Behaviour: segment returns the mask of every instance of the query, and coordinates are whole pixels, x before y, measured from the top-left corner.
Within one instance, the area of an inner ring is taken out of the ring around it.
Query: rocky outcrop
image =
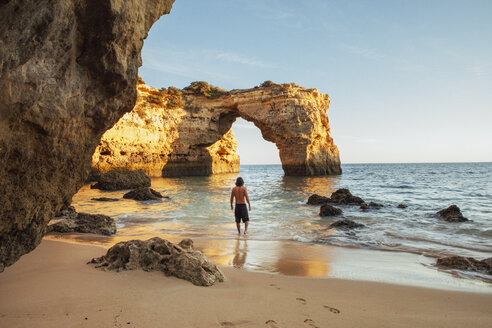
[[[119,170],[113,170],[100,175],[97,181],[97,183],[91,186],[92,189],[111,190],[118,190],[131,189],[143,187],[150,187],[151,181],[149,177],[145,173],[141,171]]]
[[[106,235],[108,236],[116,233],[116,225],[114,219],[106,215],[94,214],[78,213],[75,217],[62,218],[53,223],[48,225],[47,229],[47,233],[54,232],[66,233],[71,232],[90,233]]]
[[[308,197],[307,204],[310,205],[320,205],[328,203],[331,200],[327,197],[316,194],[314,194]]]
[[[457,222],[461,222],[470,221],[462,215],[461,211],[458,206],[454,205],[452,205],[447,208],[439,211],[436,214],[443,219],[448,222],[454,223]]]
[[[355,196],[354,197],[348,189],[339,189],[333,193],[330,197],[330,202],[332,203],[350,205],[360,205],[365,202],[359,197]]]
[[[334,216],[342,214],[342,210],[338,208],[332,206],[328,204],[324,204],[320,207],[320,211],[319,215],[323,217],[326,216]]]
[[[209,260],[199,251],[193,249],[193,242],[189,239],[182,240],[179,244],[175,244],[160,238],[156,237],[146,241],[134,240],[119,243],[115,245],[108,250],[107,254],[99,258],[92,259],[91,263],[96,263],[98,267],[119,271],[124,270],[133,270],[141,268],[145,271],[161,271],[165,274],[187,280],[198,286],[210,286],[217,282],[224,282],[224,276],[216,264]]]
[[[126,112],[133,108],[136,98],[137,69],[141,64],[140,54],[144,39],[153,23],[162,15],[170,12],[173,0],[111,1],[5,0],[0,2],[0,115],[0,234],[0,271],[39,244],[49,221],[62,206],[70,204],[71,198],[79,189],[88,175],[91,163],[91,157],[103,133],[109,128]]]
[[[153,200],[157,200],[163,198],[163,196],[158,192],[150,188],[145,188],[141,187],[143,188],[138,188],[129,192],[125,194],[124,194],[123,198],[128,199],[132,199],[140,201]]]
[[[285,175],[321,175],[341,173],[338,150],[331,137],[327,112],[330,102],[328,96],[320,93],[315,89],[308,89],[292,84],[283,84],[265,83],[261,86],[250,89],[226,91],[209,85],[204,82],[195,82],[182,91],[174,88],[160,89],[151,88],[142,83],[138,84],[139,98],[133,111],[127,114],[110,130],[104,135],[93,157],[93,166],[102,171],[110,170],[115,168],[140,169],[154,176],[206,175],[225,172],[239,172],[239,157],[235,154],[237,143],[230,129],[236,118],[241,117],[254,123],[261,131],[264,139],[275,143],[278,149]]]
[[[237,145],[232,129],[220,136],[215,134],[208,136],[208,129],[213,119],[208,110],[202,113],[186,106],[181,91],[172,87],[160,90],[146,85],[141,79],[137,85],[138,96],[136,104],[133,110],[125,115],[109,130],[104,134],[93,156],[93,167],[102,172],[110,171],[115,169],[140,170],[152,176],[209,175],[215,173],[230,173],[239,171],[239,157],[236,153]],[[173,154],[172,161],[163,173],[163,168],[168,163],[169,155]]]
[[[330,228],[335,228],[345,230],[360,228],[366,227],[362,224],[360,224],[353,221],[352,220],[344,219],[345,220],[340,220],[335,222],[330,225]]]
[[[439,267],[446,269],[451,269],[467,271],[480,272],[488,274],[492,274],[492,258],[485,259],[481,261],[475,259],[470,257],[452,256],[437,259],[436,264]]]

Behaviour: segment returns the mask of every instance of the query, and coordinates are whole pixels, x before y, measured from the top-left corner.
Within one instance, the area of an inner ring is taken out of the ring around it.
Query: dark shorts
[[[247,221],[249,221],[248,211],[246,205],[247,204],[236,204],[235,211],[235,219],[236,223],[240,223],[242,218],[243,223]]]

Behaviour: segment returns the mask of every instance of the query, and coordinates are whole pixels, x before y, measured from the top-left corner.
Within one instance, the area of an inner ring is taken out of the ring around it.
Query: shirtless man
[[[249,219],[248,210],[247,211],[245,200],[247,201],[249,207],[249,211],[251,211],[251,206],[246,187],[244,187],[244,180],[239,176],[236,181],[236,187],[233,188],[231,193],[230,202],[231,210],[234,210],[233,203],[234,198],[236,199],[235,218],[238,234],[241,234],[240,227],[241,218],[245,225],[244,235],[248,234],[247,233]]]

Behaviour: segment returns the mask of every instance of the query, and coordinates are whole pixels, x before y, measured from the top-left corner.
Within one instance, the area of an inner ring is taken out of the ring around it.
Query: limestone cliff
[[[173,88],[159,90],[148,86],[141,81],[137,85],[138,96],[136,104],[133,110],[125,115],[109,130],[102,136],[101,141],[93,156],[93,167],[103,172],[115,169],[141,170],[152,176],[209,175],[215,173],[230,173],[239,171],[239,157],[236,153],[237,143],[231,130],[222,136],[208,132],[209,123],[212,119],[208,110],[198,113],[192,108],[185,106],[181,91]],[[170,154],[175,164],[166,166]]]
[[[276,144],[278,148],[285,175],[321,175],[341,173],[338,150],[331,137],[327,112],[330,103],[328,95],[321,94],[315,89],[306,89],[293,84],[280,85],[269,82],[251,89],[226,91],[209,85],[204,82],[195,82],[182,91],[175,89],[157,89],[149,87],[142,83],[138,85],[138,99],[135,108],[124,116],[113,128],[105,133],[97,150],[93,157],[93,166],[102,171],[118,168],[137,169],[146,171],[150,175],[176,176],[195,175],[207,175],[215,173],[234,172],[239,171],[239,158],[235,153],[237,144],[230,128],[238,116],[254,123],[261,131],[264,138]]]
[[[0,191],[0,271],[39,244],[48,222],[63,205],[69,203],[73,194],[82,186],[91,164],[91,158],[102,134],[116,122],[123,114],[133,108],[136,98],[137,69],[141,64],[140,54],[144,39],[153,23],[162,15],[170,12],[173,0],[112,1],[66,0],[5,0],[0,2]]]

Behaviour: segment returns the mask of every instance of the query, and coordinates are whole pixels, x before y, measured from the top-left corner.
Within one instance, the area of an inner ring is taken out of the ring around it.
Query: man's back
[[[237,186],[232,189],[232,194],[235,198],[236,200],[236,204],[245,204],[245,198],[247,194],[247,192],[246,187],[242,186]],[[232,202],[231,203],[232,205]]]

